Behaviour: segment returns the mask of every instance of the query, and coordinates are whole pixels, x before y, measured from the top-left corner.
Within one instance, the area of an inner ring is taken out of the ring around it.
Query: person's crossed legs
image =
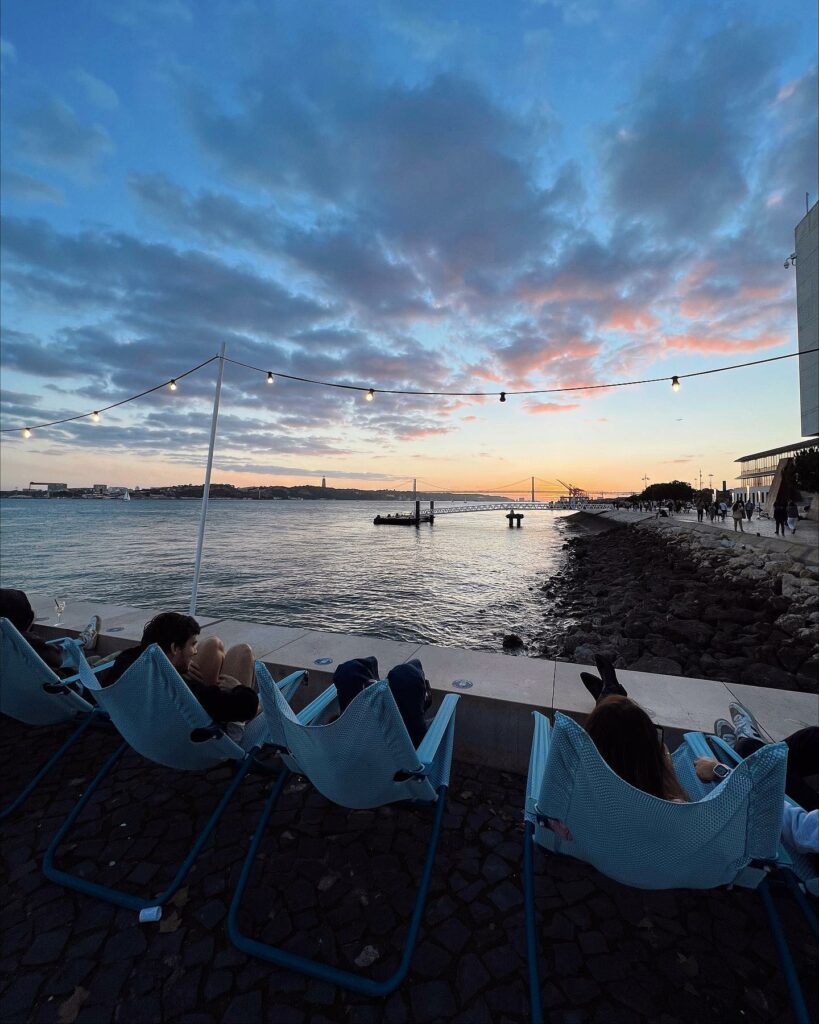
[[[187,675],[192,679],[208,686],[220,685],[230,687],[240,684],[256,689],[254,654],[251,647],[243,643],[234,645],[226,651],[223,641],[219,637],[209,636],[198,644],[197,652],[190,663]]]

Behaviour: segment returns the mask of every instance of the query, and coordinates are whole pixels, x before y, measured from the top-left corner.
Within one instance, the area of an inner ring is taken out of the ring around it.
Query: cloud
[[[696,238],[728,221],[749,191],[745,165],[753,150],[753,127],[764,97],[772,90],[775,42],[764,29],[744,23],[725,28],[693,46],[675,38],[674,52],[663,55],[656,69],[644,78],[624,120],[609,124],[603,148],[603,168],[613,206],[623,214],[650,221],[660,232]]]
[[[79,121],[71,107],[59,98],[52,96],[42,101],[39,105],[18,114],[14,120],[17,136],[17,150],[20,156],[34,163],[55,168],[80,179],[88,179],[100,160],[111,153],[114,147],[109,135],[101,126],[84,124]]]
[[[528,399],[523,404],[524,411],[530,414],[535,415],[567,412],[581,407],[577,404],[552,402],[545,402]]]
[[[0,39],[0,62],[5,63],[13,63],[17,61],[17,52],[15,46],[8,40],[4,39]]]
[[[18,200],[31,203],[43,202],[58,205],[64,205],[65,197],[62,190],[42,180],[30,175],[3,169],[2,174],[2,187],[5,194]]]
[[[82,87],[89,101],[100,108],[108,111],[116,109],[119,104],[119,98],[115,90],[108,84],[84,69],[80,68],[74,72],[74,78]]]
[[[255,331],[268,338],[280,336],[281,332],[315,322],[327,314],[328,309],[304,296],[294,295],[275,281],[244,266],[232,265],[199,251],[180,251],[166,244],[148,243],[124,233],[89,231],[76,235],[59,234],[41,220],[3,219],[2,244],[12,287],[34,298],[76,311],[114,309],[120,322],[132,328],[163,330],[172,338],[180,325]]]

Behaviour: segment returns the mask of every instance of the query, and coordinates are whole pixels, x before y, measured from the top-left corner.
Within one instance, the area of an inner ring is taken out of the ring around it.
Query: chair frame
[[[757,888],[764,907],[796,1023],[811,1024],[811,1019],[803,995],[792,956],[781,921],[775,907],[771,889],[771,880],[780,875],[798,903],[815,936],[819,939],[819,928],[816,917],[802,892],[798,879],[791,870],[775,861],[768,862],[754,861],[750,866],[758,869],[765,874]],[[531,1015],[532,1024],[543,1024],[543,1012],[540,991],[534,885],[535,881],[534,850],[535,844],[535,824],[527,818],[524,829],[524,905]],[[527,806],[530,797],[536,800],[545,765],[552,724],[545,738],[536,731],[532,746],[526,792]],[[712,750],[702,733],[686,733],[684,739],[691,756],[712,756]],[[742,761],[731,749],[713,736],[710,740],[732,755],[734,763]],[[537,819],[539,824],[545,823],[538,812]]]
[[[237,884],[228,915],[228,932],[231,942],[242,951],[276,965],[370,997],[385,997],[397,989],[408,973],[422,922],[444,816],[448,784],[442,784],[436,790],[435,812],[422,873],[399,967],[386,979],[379,981],[290,952],[282,948],[253,939],[243,933],[238,926],[238,912],[268,821],[287,779],[282,776],[271,791],[256,829]],[[422,768],[414,777],[424,777],[447,733],[454,728],[454,717],[458,697],[447,694],[417,751]],[[336,686],[329,686],[299,717],[300,721],[309,712],[313,720],[319,719],[336,697]]]
[[[78,706],[78,714],[82,716],[78,726],[60,747],[37,772],[12,801],[0,810],[0,822],[12,815],[27,799],[52,770],[65,754],[93,724],[108,722],[107,716],[98,708],[90,706],[87,711]],[[78,673],[59,680],[59,684],[54,684],[56,688],[46,692],[74,693],[69,683],[82,683]],[[108,660],[94,667],[90,670],[96,674],[110,667],[112,661]],[[48,642],[56,645],[62,643],[62,638]],[[82,702],[82,698],[77,694]]]
[[[243,759],[236,761],[237,770],[207,822],[169,884],[158,896],[150,898],[141,897],[116,888],[90,881],[56,867],[54,862],[57,851],[103,781],[110,773],[131,745],[124,741],[106,762],[92,781],[51,841],[44,855],[43,873],[50,880],[60,885],[126,909],[138,911],[141,920],[158,920],[161,916],[162,908],[177,891],[248,771],[261,764],[255,758],[265,749],[262,745],[251,748]],[[306,673],[301,670],[290,675],[276,684],[288,700],[300,685]],[[223,735],[222,729],[214,724],[211,739]],[[281,774],[286,775],[286,770],[282,767]]]

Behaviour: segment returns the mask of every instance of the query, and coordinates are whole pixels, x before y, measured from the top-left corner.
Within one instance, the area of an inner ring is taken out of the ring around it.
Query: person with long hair
[[[632,786],[658,798],[678,802],[688,802],[689,798],[675,773],[670,754],[663,740],[662,729],[656,727],[645,710],[628,697],[618,694],[609,694],[601,698],[586,722],[585,728],[603,759],[617,775]]]

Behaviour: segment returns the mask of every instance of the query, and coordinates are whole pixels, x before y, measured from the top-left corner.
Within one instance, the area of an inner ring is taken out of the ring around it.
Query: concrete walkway
[[[734,522],[729,512],[724,523],[718,516],[712,523],[706,514],[702,523],[698,523],[696,512],[681,513],[657,519],[657,513],[623,512],[623,515],[636,521],[641,518],[654,519],[663,524],[683,523],[692,524],[701,529],[707,529],[721,532],[736,533],[738,538],[741,534],[769,538],[784,545],[794,543],[815,547],[819,547],[819,523],[803,519],[799,521],[795,534],[786,529],[785,537],[775,534],[775,525],[774,520],[761,518],[755,513],[752,521],[745,520],[742,525],[742,531],[734,529]]]

